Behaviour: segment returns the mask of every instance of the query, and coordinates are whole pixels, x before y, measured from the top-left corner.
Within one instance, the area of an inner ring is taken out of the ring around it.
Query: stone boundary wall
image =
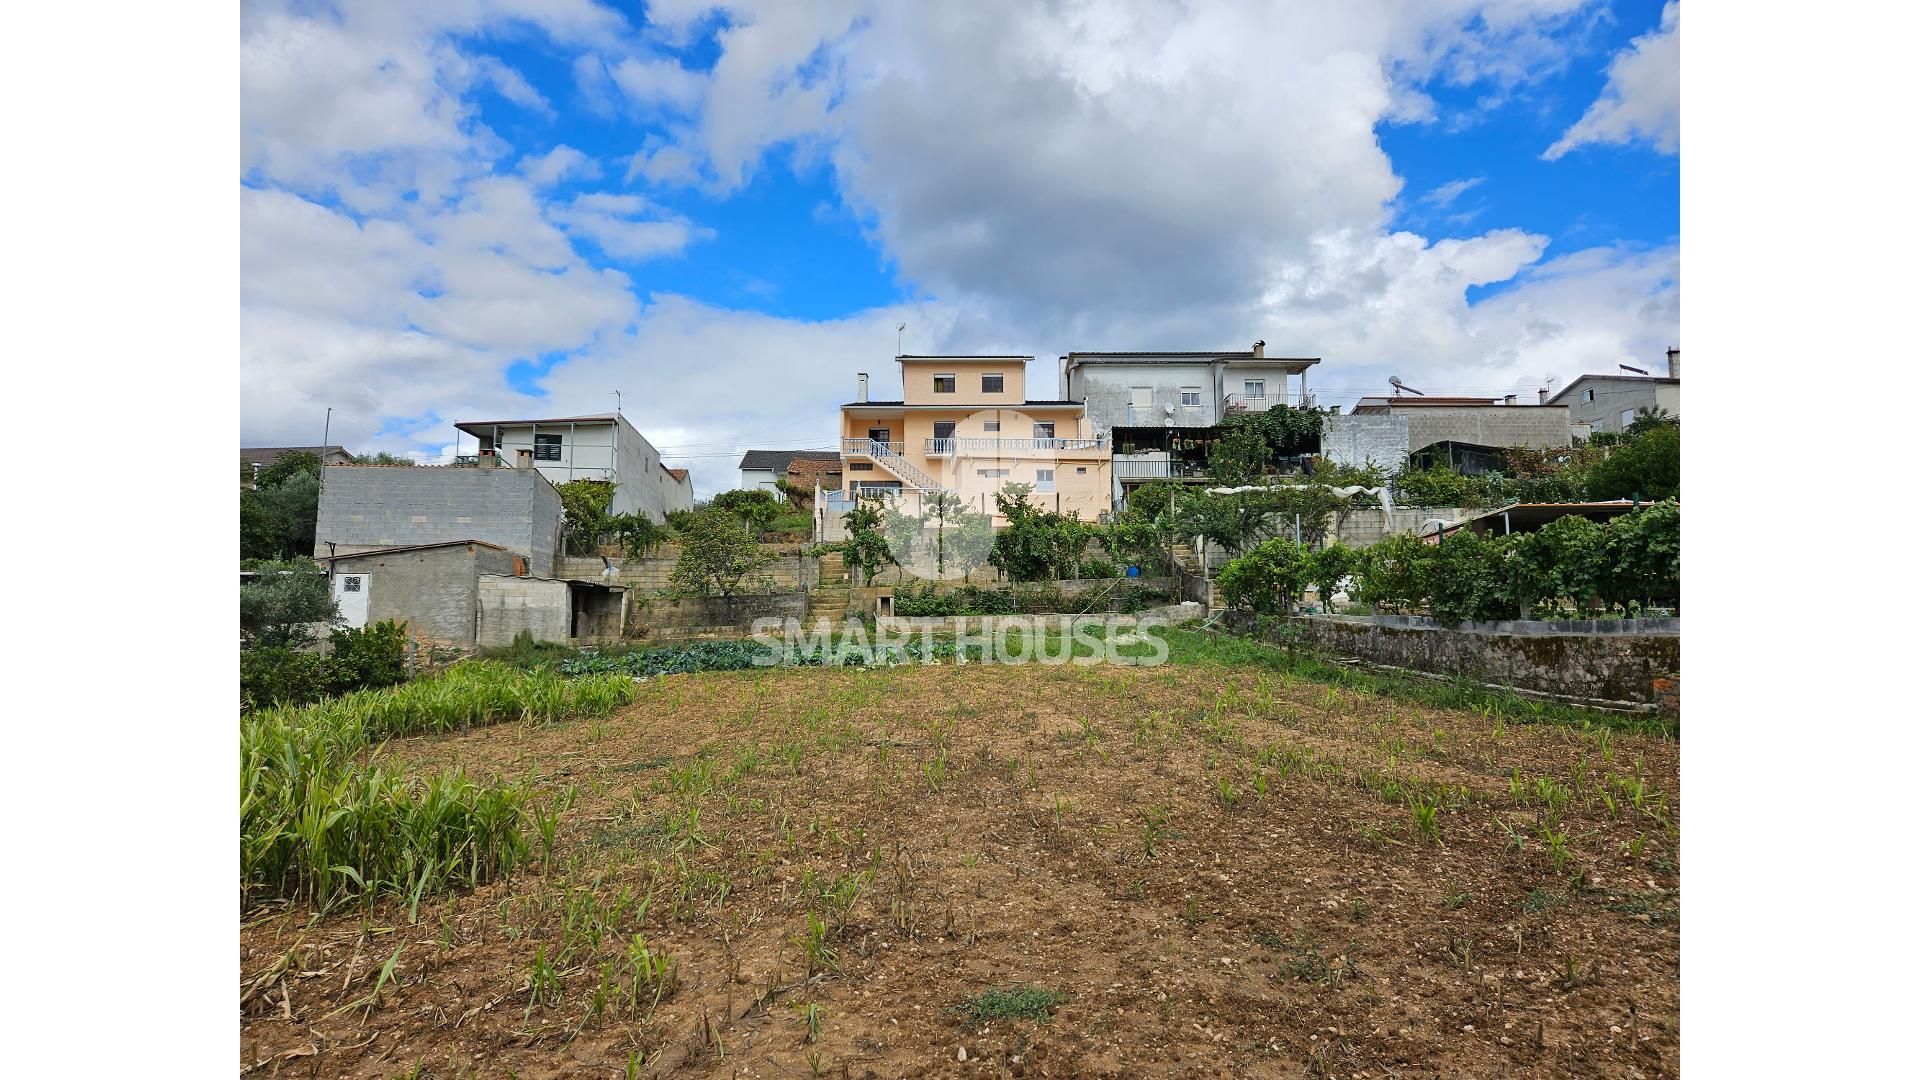
[[[1178,598],[1181,592],[1180,580],[1173,577],[1142,577],[1131,578],[1064,579],[1046,582],[1016,583],[1004,581],[975,581],[970,583],[984,590],[1011,592],[1055,589],[1069,603],[1108,588],[1119,591],[1130,585],[1153,590]],[[873,613],[877,597],[895,595],[900,584],[883,584],[851,588],[849,598],[852,611]],[[952,592],[969,582],[950,581],[933,582],[936,593]],[[907,584],[917,592],[928,583],[910,577]],[[1102,614],[1104,609],[1088,614]]]
[[[1204,614],[1197,604],[1177,604],[1147,609],[1134,615],[1110,615],[1106,613],[985,616],[890,617],[877,619],[875,628],[896,634],[928,631],[940,635],[952,635],[964,631],[970,635],[984,635],[996,633],[1003,627],[1010,629],[1038,628],[1048,631],[1070,630],[1077,625],[1105,625],[1107,619],[1130,621],[1132,625],[1156,622],[1175,624],[1193,621]]]
[[[739,595],[734,596],[730,615],[726,602],[720,597],[679,599],[653,598],[634,598],[630,602],[626,632],[628,637],[668,638],[685,634],[725,629],[747,630],[756,618],[791,618],[804,620],[808,612],[808,597],[803,591],[771,594]]]
[[[767,547],[764,551],[775,556],[774,561],[750,575],[743,583],[743,591],[767,592],[766,583],[770,580],[774,592],[802,590],[819,585],[819,560],[799,554],[797,549],[783,550]],[[611,583],[626,586],[641,596],[671,589],[671,575],[679,554],[678,545],[666,545],[652,557],[641,559],[607,556],[617,571]],[[605,565],[599,556],[563,556],[557,562],[557,577],[598,582],[605,581]]]
[[[1257,637],[1279,643],[1292,634],[1337,655],[1444,676],[1456,676],[1583,704],[1679,715],[1680,620],[1636,620],[1637,626],[1615,630],[1607,623],[1504,623],[1468,624],[1453,630],[1418,617],[1291,616]],[[1224,623],[1243,635],[1254,630],[1254,618],[1246,612],[1229,612]],[[1604,626],[1608,629],[1566,630],[1553,627],[1577,625]]]

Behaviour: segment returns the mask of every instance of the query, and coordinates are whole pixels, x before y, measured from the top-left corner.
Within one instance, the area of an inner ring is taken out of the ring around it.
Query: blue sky
[[[739,449],[826,444],[857,370],[888,386],[898,321],[909,351],[1034,353],[1034,393],[1051,397],[1052,357],[1074,348],[1241,348],[1258,336],[1278,352],[1322,356],[1323,404],[1341,404],[1399,374],[1415,385],[1492,394],[1657,358],[1678,336],[1677,4],[1547,1],[1218,5],[1196,14],[1157,0],[939,6],[672,1],[643,10],[568,0],[394,6],[346,0],[336,5],[249,3],[242,14],[243,439],[295,443],[329,405],[350,446],[438,458],[450,452],[454,419],[604,411],[619,389],[628,415],[709,494],[729,485]]]

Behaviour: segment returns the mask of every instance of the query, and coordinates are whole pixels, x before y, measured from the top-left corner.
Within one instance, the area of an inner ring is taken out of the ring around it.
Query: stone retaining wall
[[[1615,707],[1626,706],[1675,715],[1679,712],[1680,639],[1677,619],[1585,622],[1486,623],[1447,628],[1418,617],[1301,616],[1284,619],[1259,636],[1277,643],[1293,636],[1335,654],[1438,675],[1455,676],[1582,703]],[[1228,627],[1244,634],[1253,629],[1254,619],[1245,612],[1230,612],[1225,621]]]

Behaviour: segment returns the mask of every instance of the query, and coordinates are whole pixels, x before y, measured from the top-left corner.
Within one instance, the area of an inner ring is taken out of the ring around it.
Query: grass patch
[[[988,989],[960,1003],[955,1010],[973,1022],[1003,1019],[1022,1019],[1044,1024],[1050,1017],[1052,1010],[1066,1001],[1065,993],[1035,986]]]
[[[1515,719],[1523,723],[1555,724],[1585,729],[1603,728],[1631,733],[1672,737],[1678,734],[1677,718],[1615,713],[1528,698],[1512,692],[1492,690],[1464,680],[1434,681],[1342,664],[1306,650],[1271,645],[1228,633],[1169,628],[1165,633],[1169,649],[1168,663],[1258,667],[1350,691],[1440,708],[1462,710]]]

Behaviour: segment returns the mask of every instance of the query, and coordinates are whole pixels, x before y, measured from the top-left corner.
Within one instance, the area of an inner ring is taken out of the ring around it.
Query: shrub
[[[242,709],[254,709],[283,704],[296,705],[319,700],[327,693],[327,676],[322,658],[318,654],[281,646],[264,646],[242,651],[240,659]]]
[[[1096,556],[1081,561],[1078,571],[1080,577],[1090,579],[1105,579],[1122,577],[1123,572],[1119,566],[1110,559]]]
[[[685,594],[703,596],[719,594],[729,605],[747,575],[772,562],[772,558],[759,548],[740,518],[724,508],[710,507],[698,512],[683,534],[681,551],[670,577],[673,586]]]
[[[403,624],[395,621],[381,621],[364,628],[337,628],[330,633],[331,654],[325,659],[324,668],[329,691],[336,694],[395,685],[406,680],[406,637]]]
[[[243,640],[251,647],[296,647],[312,641],[310,626],[317,623],[331,625],[339,619],[328,576],[311,561],[295,560],[284,562],[266,561],[254,564],[254,576],[240,586],[240,621]]]
[[[782,500],[771,491],[764,488],[728,490],[715,495],[708,505],[713,509],[726,511],[735,515],[756,535],[765,532],[785,509]]]
[[[1289,538],[1273,538],[1259,544],[1246,554],[1230,562],[1221,571],[1218,580],[1224,598],[1230,606],[1250,610],[1258,614],[1287,614],[1297,604],[1311,578],[1312,560],[1306,549]]]
[[[617,484],[601,480],[579,479],[557,485],[556,489],[561,498],[564,518],[564,543],[567,554],[578,556],[596,555],[600,540],[611,530],[609,509]]]

